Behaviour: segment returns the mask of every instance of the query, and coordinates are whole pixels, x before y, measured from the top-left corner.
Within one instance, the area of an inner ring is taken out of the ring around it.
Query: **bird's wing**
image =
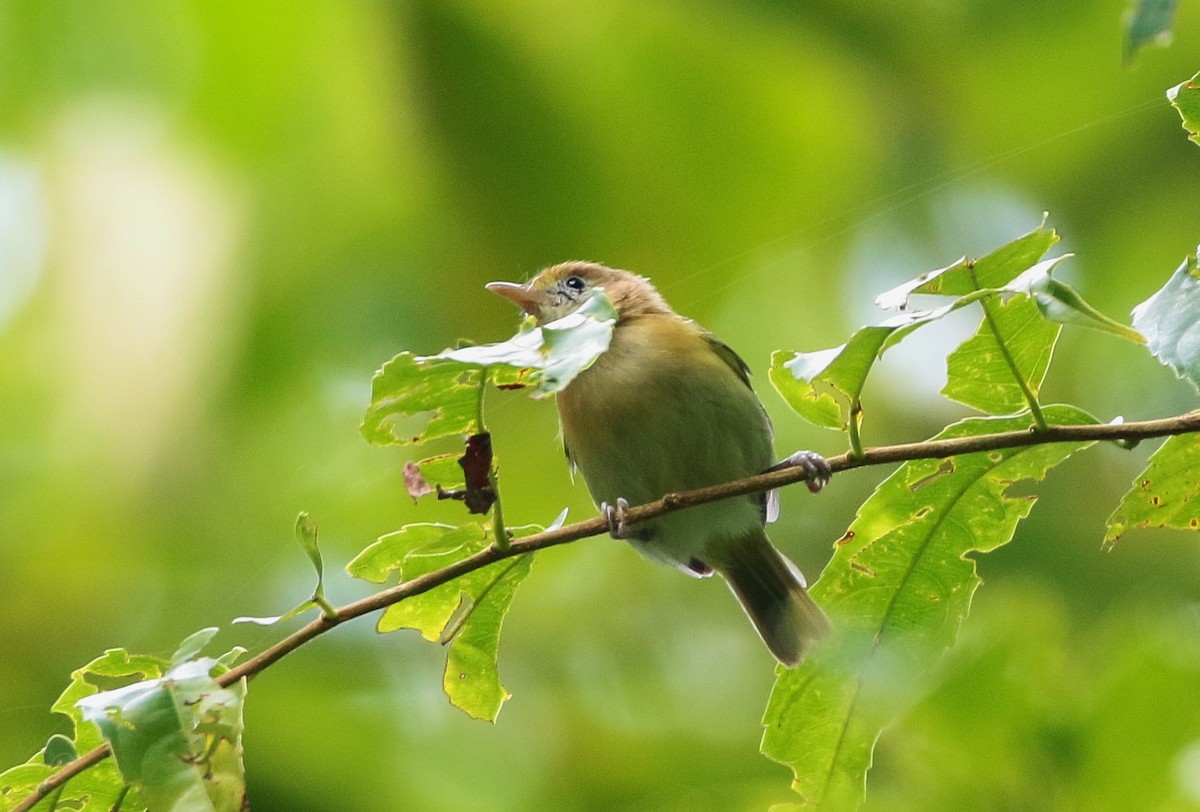
[[[706,330],[702,330],[701,335],[713,351],[734,371],[747,387],[752,388],[750,381],[751,370],[744,360],[730,347],[722,341],[714,334]],[[760,498],[760,506],[763,523],[770,523],[777,520],[779,513],[779,495],[774,489],[763,493]],[[763,416],[766,421],[768,430],[773,438],[773,426],[764,407]]]
[[[751,370],[744,360],[730,347],[709,331],[703,329],[701,336],[715,353],[736,373],[746,386],[751,387],[750,378]]]

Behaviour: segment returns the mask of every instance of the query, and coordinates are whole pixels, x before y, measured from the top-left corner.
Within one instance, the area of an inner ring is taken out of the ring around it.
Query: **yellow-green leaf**
[[[1200,530],[1200,454],[1200,435],[1188,434],[1168,438],[1151,457],[1146,468],[1135,480],[1132,487],[1108,520],[1104,542],[1106,547],[1111,547],[1131,528],[1169,528],[1185,530]]]

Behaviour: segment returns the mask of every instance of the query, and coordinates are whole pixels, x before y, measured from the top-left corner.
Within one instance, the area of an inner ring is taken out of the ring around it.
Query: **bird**
[[[829,481],[830,467],[819,455],[803,450],[774,465],[773,432],[767,413],[751,387],[749,366],[728,346],[707,329],[675,312],[647,278],[593,262],[568,261],[543,269],[525,284],[492,281],[485,288],[513,302],[541,326],[571,314],[599,290],[611,301],[617,315],[609,347],[556,395],[563,442],[571,469],[581,474],[613,537],[624,539],[647,558],[673,566],[696,578],[717,573],[725,580],[775,659],[789,668],[800,663],[810,645],[831,631],[829,620],[808,594],[801,571],[773,546],[763,528],[778,515],[778,498],[774,492],[751,494],[683,509],[634,524],[625,522],[627,507],[656,500],[669,493],[706,487],[790,465],[805,468],[808,487],[815,493]]]

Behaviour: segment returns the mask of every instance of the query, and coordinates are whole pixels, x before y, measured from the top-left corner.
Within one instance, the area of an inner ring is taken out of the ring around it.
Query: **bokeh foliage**
[[[977,3],[893,6],[603,2],[107,3],[14,0],[0,7],[0,586],[7,598],[0,633],[0,764],[16,763],[47,738],[49,706],[74,667],[112,646],[163,654],[191,630],[243,614],[274,615],[311,590],[312,571],[294,550],[290,525],[302,507],[320,520],[325,561],[343,561],[377,535],[410,520],[443,521],[451,506],[414,508],[402,491],[403,456],[369,448],[355,432],[374,368],[401,349],[433,353],[464,335],[483,342],[510,334],[513,314],[480,286],[574,256],[650,273],[676,307],[710,326],[749,360],[779,430],[779,452],[830,442],[797,424],[764,382],[771,351],[828,346],[870,319],[871,293],[1029,231],[1047,209],[1077,257],[1057,272],[1108,314],[1128,311],[1194,250],[1198,160],[1162,93],[1195,73],[1196,4],[1178,9],[1175,48],[1145,51],[1124,71],[1116,10],[1101,4]],[[771,680],[771,661],[721,589],[647,566],[624,548],[598,540],[542,555],[505,624],[505,686],[515,694],[494,729],[460,718],[441,694],[442,657],[409,639],[347,629],[274,668],[246,707],[249,788],[255,809],[389,808],[400,795],[421,809],[756,808],[787,799],[786,771],[758,756],[759,717]],[[881,741],[868,808],[960,809],[1054,802],[1081,807],[1196,806],[1200,720],[1186,690],[1200,669],[1189,614],[1200,566],[1192,536],[1130,533],[1108,554],[1098,552],[1106,514],[1153,447],[1103,450],[1058,469],[1012,544],[981,562],[977,614],[907,717]],[[1154,417],[1193,407],[1194,393],[1131,345],[1067,331],[1043,393],[1104,417]],[[547,523],[567,504],[581,517],[593,509],[564,471],[550,407],[513,392],[490,417],[513,521]],[[863,396],[879,442],[923,438],[963,413],[938,396],[940,363],[918,346],[891,352]],[[875,479],[854,473],[815,499],[788,492],[776,540],[810,572],[818,571]],[[241,626],[219,642],[259,648],[279,632]],[[363,587],[331,574],[325,588],[334,602],[363,594]]]

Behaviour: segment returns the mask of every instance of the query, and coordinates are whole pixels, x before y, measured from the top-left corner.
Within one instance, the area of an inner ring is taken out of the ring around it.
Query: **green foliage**
[[[296,539],[315,570],[317,577],[317,582],[312,597],[302,602],[290,610],[278,616],[256,617],[242,616],[234,619],[232,623],[252,623],[264,626],[269,626],[297,616],[312,608],[318,608],[327,618],[335,614],[334,607],[328,602],[324,592],[324,571],[323,562],[318,543],[318,528],[307,512],[302,512],[298,515],[294,530]]]
[[[79,702],[85,719],[95,723],[111,746],[116,763],[125,781],[138,786],[149,809],[208,812],[242,809],[245,797],[244,772],[242,764],[242,707],[245,691],[244,682],[222,689],[211,676],[218,663],[210,657],[176,663],[159,679],[149,680],[85,698]]]
[[[1014,297],[1005,303],[983,303],[986,315],[975,335],[955,349],[947,358],[947,383],[941,393],[952,399],[985,413],[1002,414],[1018,412],[1027,405],[1026,392],[1036,396],[1048,368],[1060,327],[1042,318],[1035,304],[1028,297]]]
[[[986,413],[1011,413],[1029,407],[1046,372],[1058,330],[1053,322],[1084,324],[1136,339],[1136,333],[1096,312],[1069,287],[1049,275],[1064,257],[1038,262],[1059,237],[1052,231],[1041,227],[977,260],[963,259],[950,266],[921,275],[876,297],[876,303],[886,309],[906,310],[913,295],[955,296],[955,302],[935,309],[903,313],[877,326],[861,328],[841,347],[805,353],[774,353],[768,378],[792,408],[808,421],[825,428],[853,429],[852,417],[858,412],[861,393],[870,370],[883,353],[917,329],[969,305],[979,303],[986,314],[977,334],[950,355],[948,382],[943,394]]]
[[[500,561],[387,608],[376,626],[380,633],[413,628],[431,642],[449,643],[444,682],[445,691],[454,705],[475,718],[494,721],[509,694],[500,683],[497,665],[500,627],[520,582],[528,575],[533,559],[531,555]],[[366,547],[346,568],[352,576],[382,584],[393,572],[404,582],[436,571],[484,549],[491,539],[487,529],[474,523],[458,527],[439,524],[410,524]],[[525,527],[517,529],[520,536],[539,531],[541,527]]]
[[[1200,268],[1197,263],[1197,253],[1186,258],[1164,287],[1135,309],[1133,315],[1133,323],[1146,337],[1149,350],[1163,363],[1195,387],[1200,388]]]
[[[912,295],[940,295],[958,297],[952,304],[934,309],[900,314],[879,325],[859,328],[846,343],[834,348],[809,352],[776,352],[772,357],[769,379],[785,400],[798,414],[818,426],[846,430],[850,428],[852,415],[856,412],[868,374],[882,354],[916,329],[986,297],[1006,292],[1006,286],[1038,261],[1058,239],[1055,231],[1039,228],[977,260],[963,259],[947,267],[923,274],[876,297],[875,303],[887,310],[906,310]],[[1005,385],[1017,385],[1009,379]],[[1019,292],[1028,293],[1027,287]]]
[[[1164,47],[1171,43],[1177,0],[1134,0],[1125,17],[1125,32],[1122,45],[1123,60],[1126,65],[1132,62],[1138,50],[1147,45],[1152,44]]]
[[[1200,528],[1200,479],[1196,476],[1200,468],[1200,438],[1194,435],[1183,435],[1170,438],[1151,456],[1148,466],[1134,482],[1132,487],[1108,520],[1105,546],[1113,546],[1130,528],[1170,528],[1195,531]]]
[[[442,642],[449,641],[443,687],[452,704],[477,719],[495,721],[502,704],[511,696],[500,682],[497,665],[498,661],[501,626],[521,581],[528,575],[533,562],[533,555],[527,554],[476,572],[486,573],[486,577],[462,579],[460,583],[461,597],[454,615],[442,630]]]
[[[860,328],[846,344],[827,350],[774,354],[768,377],[787,403],[801,416],[820,427],[849,430],[854,453],[861,451],[855,416],[860,413],[860,397],[868,374],[882,354],[917,329],[969,305],[979,303],[985,315],[976,334],[952,352],[948,359],[948,382],[942,394],[985,413],[1006,414],[1029,408],[1038,426],[1045,427],[1037,401],[1038,390],[1047,370],[1061,323],[1085,326],[1141,343],[1144,339],[1138,332],[1107,317],[1087,303],[1074,289],[1050,276],[1054,268],[1069,255],[1038,261],[1059,238],[1044,226],[978,259],[963,259],[950,266],[929,272],[877,296],[875,303],[887,309],[906,310],[913,295],[956,296],[951,304],[929,310],[902,313],[877,326]]]
[[[4,115],[3,190],[30,184],[34,206],[4,199],[5,272],[16,280],[0,298],[3,497],[6,615],[0,740],[34,742],[16,697],[80,644],[65,634],[47,645],[47,618],[150,640],[221,601],[273,593],[250,549],[301,492],[342,504],[347,521],[332,538],[373,537],[397,505],[394,465],[373,477],[330,439],[349,406],[311,407],[392,346],[490,329],[469,295],[492,270],[585,253],[653,274],[671,300],[736,342],[773,341],[747,355],[840,329],[846,256],[882,222],[905,237],[888,261],[906,261],[936,233],[973,240],[931,206],[960,203],[964,222],[1008,223],[980,199],[995,187],[1035,202],[1050,188],[1088,256],[1086,290],[1109,308],[1144,278],[1131,261],[1195,209],[1188,168],[1129,142],[1141,118],[1054,142],[1054,134],[1110,114],[1090,8],[1055,28],[1055,5],[873,8],[838,15],[780,4],[667,8],[653,4],[310,4],[289,10],[289,37],[270,39],[279,15],[248,6],[232,12],[169,3],[71,6],[17,1],[1,15]],[[1190,808],[1195,805],[1195,618],[1145,610],[1092,625],[1092,606],[1117,599],[1091,581],[1068,610],[1001,598],[1003,612],[949,661],[936,664],[977,583],[960,551],[996,538],[955,539],[927,526],[952,506],[921,502],[977,461],[963,457],[953,468],[906,466],[884,485],[897,502],[864,504],[853,529],[880,534],[870,545],[846,539],[817,590],[854,632],[855,603],[833,585],[870,582],[855,563],[886,572],[897,599],[890,615],[864,595],[864,628],[883,635],[824,667],[864,686],[845,752],[815,751],[832,764],[828,798],[856,797],[872,729],[915,707],[884,740],[876,808],[925,809],[952,783],[966,789],[949,808]],[[603,632],[660,607],[618,577],[606,579],[588,644],[605,653],[574,670],[548,714],[567,721],[493,748],[403,722],[356,753],[341,747],[378,708],[359,714],[329,676],[350,672],[340,658],[275,673],[317,687],[308,694],[288,690],[257,741],[286,754],[259,772],[268,808],[388,808],[395,805],[517,808],[758,806],[758,787],[717,739],[738,725],[697,709],[679,678],[707,651],[610,645]],[[883,352],[920,325],[976,304],[990,311],[974,337],[950,355],[947,396],[987,412],[1035,412],[992,420],[995,426],[1062,421],[1064,409],[1038,403],[1059,324],[1079,318],[1111,327],[1047,272],[1024,288],[963,262],[938,283],[951,303],[864,328],[832,351],[777,354],[771,378],[810,421],[855,432],[866,379]],[[544,394],[570,381],[515,338],[498,363],[481,347],[392,361],[363,427],[372,442],[410,444],[484,434],[482,389],[489,383]],[[206,684],[180,699],[157,689],[167,673],[192,688],[233,660],[235,651],[204,668],[205,631],[183,643],[171,664],[115,650],[86,667],[55,707],[76,728],[0,778],[0,809],[9,809],[64,762],[103,743],[74,699],[141,684],[100,703],[123,716],[157,710],[147,730],[185,704],[218,699],[215,761],[199,780],[232,773],[233,706]],[[501,561],[397,605],[383,619],[448,645],[445,690],[473,715],[493,719],[506,693],[494,668],[503,615],[532,558]],[[1172,439],[1157,452],[1109,527],[1191,526],[1192,441]],[[421,550],[390,544],[362,555],[363,569],[408,582],[510,538],[495,504],[491,524],[440,525]],[[40,808],[98,809],[170,806],[198,777],[170,762],[177,787],[129,788],[109,758],[60,787]],[[1045,451],[1000,452],[999,472],[965,486],[1006,525],[1030,508],[1005,481]],[[1083,523],[1072,516],[1017,554],[1067,585],[1088,562],[1067,558]],[[880,435],[927,436],[931,412],[904,390],[871,400]],[[1055,390],[1159,409],[1118,369],[1089,381],[1086,359]],[[467,490],[459,453],[414,460],[411,491]],[[1144,0],[1131,12],[1125,54],[1169,31],[1173,2]],[[1153,340],[1153,351],[1195,383],[1187,318]],[[527,472],[557,458],[535,453],[506,460],[514,483],[540,491],[537,512],[564,496]],[[1125,570],[1118,549],[1110,567],[1151,594],[1177,569],[1158,560]],[[1200,140],[1196,77],[1169,94],[1194,140]],[[895,190],[945,169],[943,193],[893,207]],[[318,573],[314,599],[328,614],[316,528],[300,521],[296,535]],[[127,298],[115,270],[161,243],[173,261],[132,267]],[[865,200],[877,200],[854,223],[796,233],[796,223],[828,223]],[[842,512],[835,501],[806,516],[817,539]],[[1160,295],[1167,314],[1189,313],[1194,303],[1184,287]],[[946,73],[937,61],[965,42],[979,56]],[[11,210],[53,212],[52,239],[37,239],[45,224],[12,218]],[[700,784],[678,755],[729,771]],[[919,684],[892,694],[878,676],[891,668]],[[1053,50],[1027,47],[1049,23],[1058,33]],[[53,258],[23,279],[22,252]],[[153,296],[181,290],[188,306],[172,311]],[[233,274],[221,261],[191,262],[229,244]],[[149,222],[143,240],[120,228],[123,218]],[[94,170],[116,166],[120,182],[106,189]],[[1006,149],[1051,135],[1016,161]],[[577,621],[563,659],[579,663]],[[737,803],[705,795],[723,779]],[[580,354],[605,340],[602,320]]]
[[[1009,493],[1021,480],[1042,480],[1048,470],[1087,444],[1053,444],[906,463],[883,482],[861,508],[811,594],[829,614],[838,633],[797,669],[780,671],[766,711],[763,751],[793,768],[796,789],[810,808],[851,809],[861,802],[873,747],[880,732],[910,700],[920,677],[954,640],[980,581],[969,553],[988,552],[1010,541],[1017,524],[1033,508],[1034,497]],[[1028,415],[1003,418],[972,418],[954,425],[934,438],[967,437],[1028,428]],[[1046,407],[1047,418],[1060,425],[1086,425],[1095,420],[1070,406]]]
[[[78,776],[52,796],[55,804],[86,810],[134,809],[173,810],[180,812],[230,812],[241,809],[246,794],[242,753],[244,681],[224,689],[214,681],[242,651],[236,648],[216,659],[198,655],[218,630],[211,628],[194,633],[181,643],[170,662],[113,649],[73,673],[71,684],[54,704],[54,710],[71,718],[76,737],[54,736],[41,754],[0,776],[0,808],[9,809],[66,761],[107,741],[115,756]],[[99,684],[121,686],[101,691]]]
[[[1190,79],[1174,87],[1167,91],[1167,97],[1180,114],[1182,121],[1182,125],[1189,133],[1189,139],[1200,144],[1200,72]]]
[[[131,654],[121,649],[109,649],[105,654],[72,673],[70,684],[52,706],[53,710],[69,719],[73,729],[72,748],[80,753],[88,752],[101,745],[104,740],[98,728],[86,720],[77,703],[100,693],[96,683],[107,684],[132,678],[155,679],[162,675],[165,663],[155,658]],[[55,803],[95,812],[110,809],[122,797],[130,810],[144,808],[138,788],[126,793],[126,783],[113,761],[107,760],[71,780],[62,791],[55,794]],[[57,735],[54,741],[24,764],[16,766],[0,774],[0,809],[9,810],[35,790],[40,783],[56,771],[47,756],[52,750],[61,753],[67,748]]]
[[[361,427],[368,440],[378,445],[417,444],[455,434],[468,436],[465,456],[439,455],[406,465],[404,486],[414,498],[431,493],[462,499],[471,513],[485,513],[499,498],[495,469],[484,424],[483,407],[484,388],[488,382],[502,388],[530,388],[531,396],[541,398],[562,390],[608,348],[617,315],[611,303],[601,290],[574,313],[540,327],[527,320],[511,339],[496,344],[464,346],[423,357],[403,352],[383,366],[373,380],[372,399]],[[509,695],[500,682],[497,664],[500,628],[516,590],[533,565],[531,555],[481,568],[387,608],[377,626],[380,633],[413,628],[428,640],[449,644],[443,686],[452,704],[473,717],[493,722]],[[505,528],[496,503],[493,526],[412,524],[386,535],[362,551],[346,568],[354,576],[380,584],[396,571],[404,582],[431,573],[484,549],[492,542],[505,547],[511,537],[539,531],[540,527]],[[396,420],[419,418],[423,413],[433,413],[422,429],[397,434]]]
[[[982,290],[1003,288],[1036,263],[1060,238],[1052,229],[1046,229],[1044,223],[1039,228],[994,250],[983,257],[972,260],[965,257],[952,265],[923,274],[875,297],[876,304],[885,309],[900,310],[906,308],[911,296],[923,294],[960,297],[974,294]]]
[[[804,809],[854,809],[861,801],[875,743],[880,731],[913,699],[915,687],[941,651],[952,645],[979,581],[968,554],[992,551],[1010,540],[1017,524],[1033,508],[1033,497],[1009,495],[1015,482],[1043,479],[1049,469],[1088,444],[1059,444],[906,463],[882,484],[860,510],[812,592],[833,619],[839,635],[795,671],[780,671],[765,717],[764,753],[792,767]],[[952,307],[979,300],[984,312],[978,332],[948,355],[947,396],[987,413],[1009,414],[1028,407],[1025,414],[962,421],[938,437],[974,436],[1046,425],[1085,425],[1097,422],[1089,414],[1068,406],[1041,407],[1036,398],[1062,323],[1086,325],[1136,342],[1148,341],[1151,351],[1183,374],[1198,369],[1188,336],[1200,328],[1193,259],[1135,314],[1135,324],[1147,337],[1102,315],[1049,274],[1059,259],[1036,262],[1055,237],[1039,230],[975,262],[966,260],[922,276],[879,297],[881,304],[903,308],[914,293],[960,296]],[[1199,528],[1193,437],[1178,437],[1165,444],[1110,523],[1109,544],[1131,524]],[[842,388],[843,409],[852,406],[876,352],[853,355],[842,350],[840,360],[855,384]],[[780,390],[800,415],[827,426],[831,415],[812,409],[811,394],[784,376]],[[854,337],[875,336],[879,351],[908,334],[902,329],[865,328]],[[795,374],[805,356],[797,355],[780,366]],[[835,380],[832,362],[822,370],[827,384]]]
[[[527,321],[522,330],[505,342],[446,350],[437,355],[421,357],[405,351],[386,363],[373,377],[371,402],[362,424],[363,435],[375,445],[422,443],[447,436],[477,434],[482,430],[480,413],[483,384],[490,381],[501,387],[531,386],[535,396],[542,397],[560,390],[607,348],[615,318],[613,307],[604,295],[592,297],[585,307],[557,321],[536,328]],[[398,427],[397,421],[411,420],[432,412],[422,428]]]
[[[881,483],[861,508],[812,591],[838,630],[797,669],[780,669],[764,715],[763,753],[791,767],[800,809],[852,809],[861,804],[878,737],[885,727],[916,702],[935,662],[954,643],[980,582],[974,557],[1005,545],[1036,502],[1027,488],[1089,442],[1055,442],[907,462]],[[350,575],[379,585],[392,579],[422,587],[387,606],[376,626],[381,634],[407,628],[447,647],[443,687],[452,704],[474,718],[493,721],[510,695],[499,679],[498,660],[502,622],[534,560],[531,552],[465,567],[463,561],[542,527],[505,528],[483,407],[483,385],[528,385],[535,398],[560,389],[605,350],[615,319],[606,298],[598,307],[540,329],[527,325],[509,342],[448,350],[436,356],[399,355],[377,374],[364,432],[381,443],[424,442],[451,433],[468,435],[466,454],[433,456],[405,467],[404,484],[411,495],[448,494],[442,483],[461,483],[469,512],[492,512],[491,524],[412,523],[382,536],[346,565]],[[1062,324],[1080,324],[1140,342],[1141,334],[1102,315],[1049,274],[1063,258],[1040,259],[1058,237],[1042,227],[985,256],[931,272],[878,297],[881,304],[904,309],[912,295],[952,296],[950,305],[902,314],[881,325],[861,329],[842,347],[810,354],[776,354],[771,377],[797,412],[819,425],[843,427],[852,421],[865,380],[883,351],[944,314],[978,303],[983,311],[978,332],[948,354],[947,396],[988,414],[954,423],[933,440],[1096,424],[1096,419],[1072,405],[1041,406],[1037,398]],[[18,798],[74,753],[95,743],[86,736],[92,722],[111,746],[120,775],[98,768],[88,791],[115,804],[123,792],[154,809],[236,810],[245,796],[241,749],[244,682],[224,689],[213,679],[241,652],[236,649],[218,660],[199,656],[217,630],[207,628],[183,641],[169,664],[114,651],[82,670],[59,704],[82,732],[76,739],[54,738],[41,756],[4,774],[6,796]],[[1109,545],[1130,526],[1200,527],[1200,496],[1191,474],[1200,463],[1200,446],[1193,437],[1178,437],[1164,444],[1110,521]],[[1197,362],[1188,338],[1200,329],[1200,302],[1193,258],[1135,313],[1152,352],[1195,383]],[[302,512],[295,523],[296,538],[318,574],[314,596],[284,618],[315,605],[337,618],[325,597],[316,525]],[[394,419],[415,417],[432,411],[426,427],[408,439],[396,435]],[[96,675],[142,678],[101,693],[91,685]]]

